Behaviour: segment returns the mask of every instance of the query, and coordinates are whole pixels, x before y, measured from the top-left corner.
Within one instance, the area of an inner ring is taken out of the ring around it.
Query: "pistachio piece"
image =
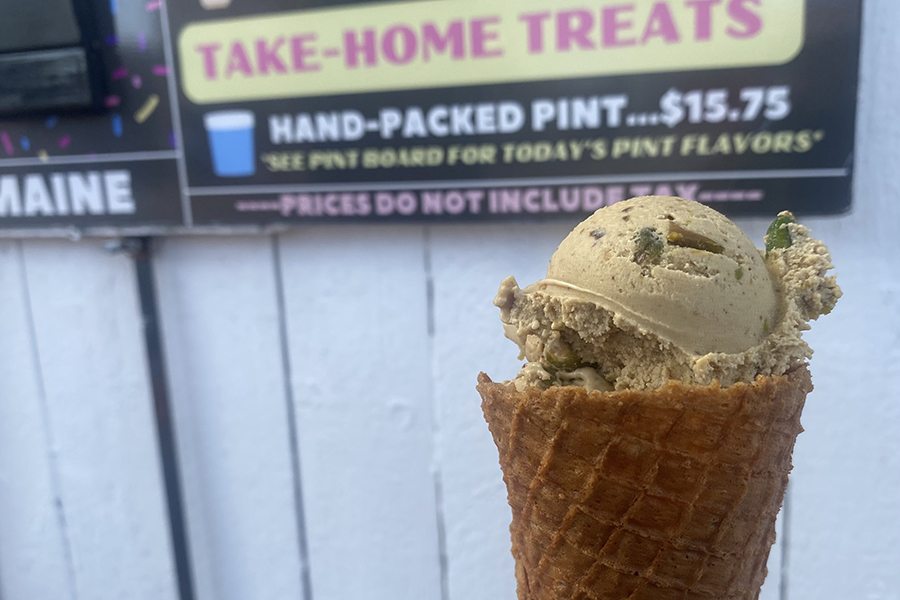
[[[792,241],[787,224],[795,222],[795,217],[791,212],[782,210],[768,228],[764,238],[765,244],[766,254],[775,249],[783,249],[791,246]]]
[[[580,362],[579,358],[569,345],[557,338],[548,342],[545,347],[544,352],[544,358],[549,364],[558,369],[570,371],[578,367]]]
[[[635,246],[635,250],[633,258],[634,262],[645,267],[654,264],[658,264],[661,260],[664,247],[664,242],[660,234],[655,228],[649,227],[644,227],[637,232],[634,237]]]
[[[671,222],[667,236],[667,241],[671,244],[675,246],[690,248],[712,253],[720,254],[724,251],[724,247],[710,238],[701,234],[687,229],[675,222]]]
[[[591,231],[590,234],[595,240],[599,240],[605,236],[605,231],[599,228],[598,228]]]
[[[734,271],[735,278],[739,281],[743,278],[744,272],[743,267],[739,267]]]

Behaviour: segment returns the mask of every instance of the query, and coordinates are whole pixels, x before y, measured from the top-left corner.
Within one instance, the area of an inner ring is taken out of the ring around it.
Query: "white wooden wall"
[[[491,298],[501,278],[510,273],[527,282],[539,277],[552,250],[573,222],[539,224],[309,226],[275,237],[169,238],[158,244],[155,261],[183,475],[197,591],[199,600],[513,600],[514,586],[507,528],[509,513],[493,447],[473,387],[478,370],[506,378],[516,370],[515,348],[503,339]],[[177,598],[133,272],[128,258],[105,252],[101,241],[0,241],[0,597],[4,600],[173,600]],[[900,2],[871,0],[866,7],[854,209],[848,216],[805,219],[832,249],[845,295],[837,310],[811,331],[815,390],[807,403],[787,508],[763,597],[767,600],[897,600],[900,596],[900,393],[900,178],[900,38]],[[760,239],[766,219],[750,219],[740,223]]]

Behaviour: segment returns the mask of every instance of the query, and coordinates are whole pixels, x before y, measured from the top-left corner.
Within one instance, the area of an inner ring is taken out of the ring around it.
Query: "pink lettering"
[[[553,190],[545,187],[542,191],[542,203],[541,207],[543,212],[548,213],[555,213],[560,212],[560,208],[555,199]]]
[[[712,7],[721,3],[721,0],[686,0],[685,4],[689,9],[693,9],[695,14],[695,39],[698,41],[707,41],[711,39],[712,23]]]
[[[416,196],[411,192],[400,192],[396,193],[386,192],[377,192],[374,198],[375,210],[375,214],[381,216],[385,216],[397,213],[403,215],[410,215],[417,211],[418,203]]]
[[[200,44],[195,47],[195,50],[201,53],[203,60],[204,75],[208,79],[218,79],[218,73],[216,65],[215,55],[221,48],[221,44],[217,43],[211,43],[209,44]]]
[[[757,7],[761,6],[761,0],[730,0],[727,9],[729,16],[742,27],[737,27],[730,25],[726,26],[726,32],[729,36],[737,38],[747,38],[756,36],[762,29],[763,24],[760,15],[746,5],[751,4]]]
[[[573,212],[577,211],[581,203],[581,189],[577,188],[560,188],[558,201],[559,205],[563,212]]]
[[[382,38],[382,51],[386,59],[393,64],[408,64],[415,56],[418,47],[416,33],[407,26],[403,25],[395,25],[388,28],[385,32]]]
[[[526,188],[522,195],[522,204],[527,212],[536,213],[540,212],[541,208],[540,201],[540,197],[541,193],[539,188]]]
[[[313,45],[317,38],[316,34],[311,33],[294,36],[291,39],[291,47],[292,67],[295,72],[316,71],[321,70],[321,63],[308,60],[318,53]]]
[[[546,12],[528,13],[524,13],[519,16],[519,20],[524,22],[526,26],[526,36],[528,52],[532,54],[544,52],[543,24],[551,17],[551,12],[545,11]]]
[[[362,32],[362,38],[360,39],[356,36],[352,30],[345,31],[344,36],[344,53],[346,66],[350,68],[355,68],[361,65],[366,66],[373,66],[377,64],[377,56],[375,32],[373,29],[367,29]]]
[[[606,202],[607,206],[623,200],[624,200],[626,196],[624,186],[611,186],[607,188]]]
[[[432,58],[432,53],[436,55],[445,53],[450,49],[450,56],[454,59],[461,59],[465,57],[465,46],[463,21],[454,21],[449,24],[445,33],[439,31],[437,25],[433,23],[424,23],[422,33],[422,51],[424,61],[428,62]]]
[[[653,190],[653,186],[645,184],[634,184],[630,186],[630,192],[628,192],[637,196],[643,196],[650,195]]]
[[[594,28],[595,20],[592,12],[584,9],[577,9],[558,12],[556,22],[558,51],[568,51],[575,47],[582,49],[594,49],[594,44],[590,38],[590,32]]]
[[[283,216],[296,215],[302,217],[335,217],[362,216],[370,214],[372,210],[371,201],[368,193],[342,193],[308,194],[283,194],[274,208],[280,211]]]
[[[485,194],[484,190],[467,190],[461,191],[451,190],[446,192],[440,191],[424,191],[420,195],[422,214],[451,214],[456,215],[465,213],[474,214],[480,213]]]
[[[229,61],[225,70],[225,78],[231,78],[236,71],[248,77],[253,75],[251,63],[244,47],[240,42],[233,42],[229,52]]]
[[[270,71],[283,74],[287,73],[287,68],[278,53],[284,45],[284,37],[279,37],[270,44],[263,38],[256,40],[256,50],[257,66],[260,74],[269,74]]]
[[[503,54],[502,48],[493,47],[489,49],[488,45],[497,42],[499,38],[499,34],[495,27],[501,22],[498,16],[473,19],[470,24],[472,43],[472,58],[486,58],[500,56]]]
[[[298,205],[298,201],[297,196],[293,195],[284,194],[280,196],[280,212],[283,216],[287,216],[293,213],[296,209]]]
[[[634,24],[632,20],[625,18],[623,13],[629,13],[634,11],[634,5],[622,5],[607,6],[601,10],[602,22],[603,45],[609,47],[622,47],[635,45],[636,41],[634,37],[619,37],[624,30],[630,30]]]
[[[650,39],[657,37],[662,39],[667,43],[673,43],[679,41],[679,35],[672,15],[669,7],[666,2],[657,2],[652,8],[643,35],[642,42],[646,43]]]

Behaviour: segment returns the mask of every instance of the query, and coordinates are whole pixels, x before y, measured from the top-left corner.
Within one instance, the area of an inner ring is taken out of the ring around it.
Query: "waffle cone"
[[[765,578],[767,557],[775,538],[774,522],[785,492],[795,438],[802,430],[799,420],[806,395],[813,388],[805,365],[785,376],[761,377],[751,384],[693,386],[672,382],[654,391],[591,392],[575,387],[532,388],[519,393],[512,384],[495,384],[483,373],[477,382],[484,413],[498,450],[512,514],[511,533],[519,600],[755,599]]]

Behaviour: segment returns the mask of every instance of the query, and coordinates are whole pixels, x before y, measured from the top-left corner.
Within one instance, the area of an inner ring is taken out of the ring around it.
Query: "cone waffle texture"
[[[759,378],[752,384],[690,386],[674,382],[652,391],[589,392],[579,387],[556,387],[518,392],[512,384],[497,384],[481,373],[477,388],[483,399],[483,410],[498,450],[513,516],[511,530],[519,600],[584,600],[755,599],[765,578],[767,558],[775,537],[774,524],[786,487],[794,441],[802,429],[798,420],[807,394],[812,387],[806,366],[784,376]]]

